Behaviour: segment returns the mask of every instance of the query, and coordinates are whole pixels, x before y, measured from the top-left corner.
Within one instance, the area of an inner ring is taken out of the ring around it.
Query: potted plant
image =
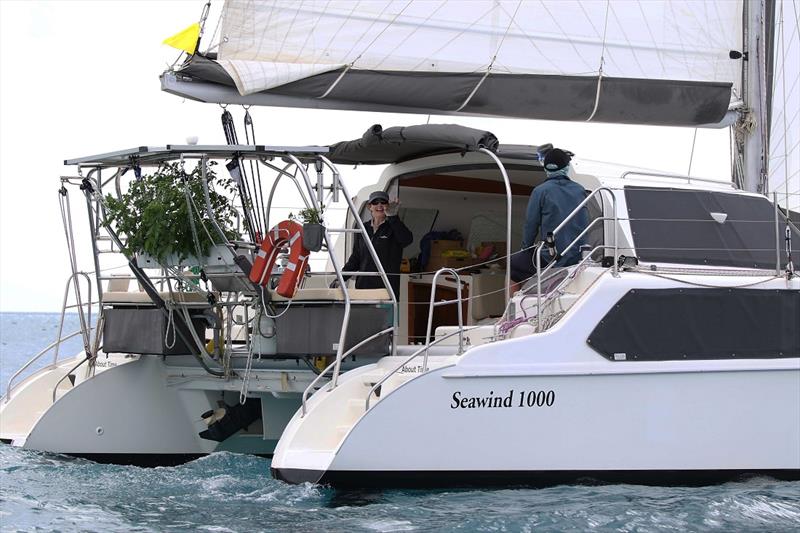
[[[105,225],[115,227],[118,233],[124,234],[126,240],[123,251],[130,255],[145,253],[155,258],[159,263],[178,265],[190,258],[193,264],[205,264],[202,258],[208,255],[214,243],[209,235],[216,237],[216,233],[205,209],[205,198],[201,180],[202,170],[200,164],[188,173],[179,163],[168,163],[159,167],[155,173],[134,180],[125,194],[118,198],[107,195]],[[208,164],[206,174],[208,181],[211,206],[217,222],[228,239],[237,239],[240,235],[234,230],[233,221],[236,212],[229,197],[214,190],[211,185],[229,193],[234,191],[234,183],[228,178],[218,178],[213,170],[214,161]]]
[[[321,250],[324,238],[325,229],[322,223],[322,211],[315,208],[309,207],[298,212],[298,218],[303,224],[303,246],[310,251],[316,252]]]

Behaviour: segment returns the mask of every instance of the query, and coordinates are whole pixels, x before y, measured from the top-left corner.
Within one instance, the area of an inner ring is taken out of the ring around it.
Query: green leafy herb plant
[[[302,223],[307,224],[322,224],[322,214],[321,210],[315,208],[309,207],[299,211],[297,217]]]
[[[205,200],[201,178],[202,169],[199,164],[190,172],[186,172],[179,163],[169,163],[163,165],[154,173],[133,181],[125,194],[118,199],[110,195],[106,196],[106,216],[104,224],[126,237],[125,253],[132,254],[145,252],[164,264],[168,256],[175,255],[180,262],[191,256],[206,256],[214,243],[209,236],[218,237],[205,209]],[[212,161],[207,168],[210,202],[218,224],[229,239],[238,239],[239,235],[234,229],[233,222],[236,212],[228,196],[215,190],[231,193],[236,189],[231,179],[217,177],[212,167],[217,163]],[[193,235],[190,213],[193,218],[195,230]],[[187,190],[191,202],[187,202]]]

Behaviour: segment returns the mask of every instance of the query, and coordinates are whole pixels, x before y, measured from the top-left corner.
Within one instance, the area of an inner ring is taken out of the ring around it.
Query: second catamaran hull
[[[274,476],[289,482],[317,482],[340,486],[439,486],[505,484],[547,485],[589,478],[607,481],[666,484],[717,482],[750,473],[800,480],[800,360],[794,359],[759,361],[760,371],[746,361],[707,362],[706,368],[680,371],[675,364],[645,365],[633,362],[613,371],[553,365],[552,371],[528,376],[460,375],[457,366],[446,367],[415,378],[382,399],[354,425],[323,469],[325,456],[308,448],[278,449],[272,465]]]

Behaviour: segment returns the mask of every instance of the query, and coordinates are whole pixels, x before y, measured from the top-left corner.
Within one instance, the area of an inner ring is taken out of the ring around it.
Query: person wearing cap
[[[555,147],[547,152],[542,160],[547,179],[532,191],[527,208],[523,235],[522,250],[512,257],[511,266],[511,278],[518,283],[535,275],[536,268],[533,256],[533,248],[537,235],[542,239],[546,239],[577,207],[586,197],[586,192],[583,187],[569,179],[571,154]],[[541,265],[544,266],[555,259],[555,266],[563,267],[577,264],[581,257],[580,247],[583,242],[577,242],[569,250],[565,250],[588,225],[588,211],[585,206],[578,213],[570,219],[554,238],[554,247],[545,246],[542,250]]]
[[[378,258],[387,274],[396,298],[400,298],[400,266],[402,259],[402,250],[413,241],[412,233],[397,215],[400,202],[390,202],[388,194],[384,191],[375,191],[369,195],[368,208],[371,214],[371,220],[364,223],[368,238],[372,243]],[[356,234],[352,252],[342,271],[378,272],[378,270],[367,247],[362,234]],[[380,276],[358,276],[356,280],[356,288],[383,288],[384,284]]]

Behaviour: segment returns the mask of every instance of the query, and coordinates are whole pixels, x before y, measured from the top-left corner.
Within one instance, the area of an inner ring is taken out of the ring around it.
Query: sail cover
[[[162,75],[163,89],[197,99],[218,102],[554,119],[678,125],[697,125],[720,122],[737,92],[741,59],[731,59],[731,51],[742,50],[742,1],[704,2],[693,0],[537,0],[368,0],[228,0],[223,9],[217,63],[227,77],[206,80],[190,62],[182,70]]]
[[[490,132],[451,124],[431,124],[402,127],[394,127],[383,129],[381,125],[376,124],[371,127],[358,139],[336,143],[330,146],[329,159],[333,162],[339,164],[388,164],[436,154],[475,151],[483,147],[495,152],[499,145],[497,138]]]

